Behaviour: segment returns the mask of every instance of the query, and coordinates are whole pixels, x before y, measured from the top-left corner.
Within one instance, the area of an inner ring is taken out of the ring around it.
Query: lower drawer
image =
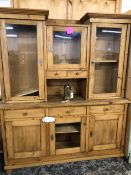
[[[124,105],[105,105],[103,106],[91,106],[87,107],[87,114],[94,114],[109,113],[123,113],[124,111]]]
[[[27,110],[7,110],[4,112],[5,120],[13,118],[14,119],[21,118],[36,117],[34,118],[45,116],[45,109],[29,109]]]
[[[60,107],[62,108],[59,107],[57,108],[49,108],[48,115],[50,116],[65,115],[86,115],[86,107]]]

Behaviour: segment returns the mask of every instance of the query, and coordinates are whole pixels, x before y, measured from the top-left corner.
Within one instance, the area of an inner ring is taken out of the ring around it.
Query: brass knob
[[[26,116],[29,114],[26,112],[24,112],[23,115]]]
[[[109,111],[109,109],[108,108],[104,108],[104,112]]]
[[[55,75],[56,76],[59,74],[56,72]]]
[[[69,112],[71,111],[66,111],[67,114],[71,113]]]

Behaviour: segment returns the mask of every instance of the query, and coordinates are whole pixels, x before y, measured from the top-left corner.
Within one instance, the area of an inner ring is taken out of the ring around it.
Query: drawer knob
[[[53,117],[43,117],[42,120],[43,123],[50,123],[55,122],[55,118]]]
[[[67,114],[71,113],[69,112],[71,111],[66,111]]]
[[[91,130],[90,135],[91,138],[93,136],[93,132]]]
[[[109,109],[108,108],[104,108],[104,112],[109,111]]]
[[[57,74],[59,73],[55,73],[55,76],[59,75]]]
[[[26,112],[24,112],[23,115],[26,116],[29,114]]]
[[[79,75],[78,71],[77,73],[76,71],[76,75]]]
[[[52,134],[51,136],[51,141],[55,140],[54,139],[54,136]]]

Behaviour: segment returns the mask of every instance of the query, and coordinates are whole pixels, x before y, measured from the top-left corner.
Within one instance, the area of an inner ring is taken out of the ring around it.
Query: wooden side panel
[[[2,110],[0,110],[0,153],[4,152],[2,150],[2,128],[1,127],[2,123],[2,119],[3,113],[2,115]]]
[[[131,37],[129,37],[130,41],[129,42],[128,58],[127,69],[127,74],[126,83],[125,94],[126,98],[130,99],[131,101],[131,92],[130,88],[131,84]]]

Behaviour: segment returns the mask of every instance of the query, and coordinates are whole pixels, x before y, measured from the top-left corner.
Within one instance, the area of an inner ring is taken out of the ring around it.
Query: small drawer
[[[67,74],[68,77],[71,78],[87,78],[87,71],[69,71]]]
[[[106,105],[102,106],[92,106],[87,108],[87,113],[90,114],[96,114],[111,113],[123,113],[124,111],[124,105]]]
[[[50,79],[57,78],[65,78],[66,76],[66,71],[48,71],[47,74],[47,78],[49,79],[52,78]]]
[[[27,110],[6,110],[4,114],[6,120],[7,119],[11,119],[12,118],[13,119],[24,118],[28,117],[26,118],[30,117],[28,118],[39,118],[45,116],[45,109],[31,109]]]
[[[86,115],[86,107],[64,107],[58,108],[60,107],[56,108],[50,108],[49,111],[49,116],[66,115]]]

